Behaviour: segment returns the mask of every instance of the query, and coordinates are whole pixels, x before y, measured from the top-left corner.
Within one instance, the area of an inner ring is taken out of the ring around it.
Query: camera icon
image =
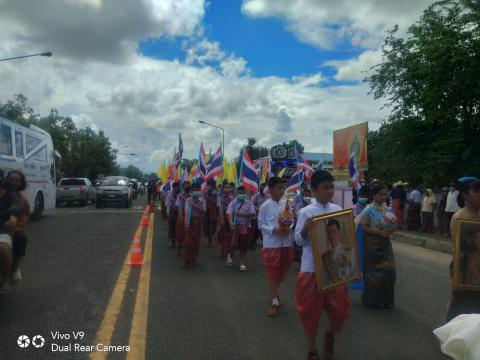
[[[36,348],[40,349],[41,348],[45,345],[45,339],[44,337],[40,335],[36,335],[32,340],[32,345]]]
[[[20,348],[25,349],[23,348],[28,348],[30,344],[30,339],[28,336],[24,335],[20,335],[17,340],[17,344]]]

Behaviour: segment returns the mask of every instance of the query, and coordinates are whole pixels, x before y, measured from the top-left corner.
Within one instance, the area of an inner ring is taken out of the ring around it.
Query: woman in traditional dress
[[[390,238],[395,229],[384,218],[387,211],[385,204],[387,197],[387,187],[380,185],[374,185],[371,190],[371,194],[373,202],[364,209],[360,217],[360,223],[365,236],[363,248],[364,262],[364,276],[365,286],[362,298],[362,302],[364,306],[380,309],[384,308],[391,309],[394,307],[394,288],[396,276],[394,258],[392,246]]]

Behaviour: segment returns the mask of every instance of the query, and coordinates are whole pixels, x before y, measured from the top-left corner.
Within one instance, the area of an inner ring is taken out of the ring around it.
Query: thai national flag
[[[179,152],[175,153],[171,163],[170,164],[168,168],[168,179],[171,180],[175,180],[177,177],[177,169],[179,161]]]
[[[286,188],[286,193],[297,192],[295,191],[299,190],[303,181],[305,176],[305,172],[304,171],[299,169],[295,173],[289,180],[287,183]]]
[[[304,174],[308,181],[309,180],[310,180],[314,172],[314,170],[307,162],[304,158],[298,151],[295,145],[295,151],[297,155],[297,161],[296,159],[297,167],[297,168],[304,171]]]
[[[162,185],[161,190],[163,192],[167,192],[172,191],[172,186],[171,181],[170,181],[166,182],[166,183]]]
[[[202,142],[200,148],[198,162],[197,173],[195,177],[196,182],[200,184],[204,182],[207,174],[207,166],[205,156],[205,152],[204,147]]]
[[[223,171],[222,164],[222,150],[221,145],[216,152],[211,156],[210,167],[209,165],[208,173],[206,177],[207,181],[221,176]]]
[[[353,151],[349,159],[349,173],[352,179],[353,185],[354,190],[358,192],[361,186],[359,180],[360,182],[360,174],[357,168],[356,161],[356,153],[354,152]]]
[[[240,185],[244,185],[245,189],[255,193],[258,191],[258,186],[259,178],[256,172],[255,167],[245,147],[243,150],[242,162],[241,166],[240,179]]]

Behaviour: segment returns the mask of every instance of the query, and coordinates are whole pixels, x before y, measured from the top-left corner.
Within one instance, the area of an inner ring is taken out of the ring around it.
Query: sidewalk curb
[[[408,244],[421,247],[428,249],[445,253],[452,254],[452,245],[449,239],[443,240],[437,240],[430,237],[416,234],[411,234],[407,232],[402,231],[398,231],[391,235],[391,240]]]

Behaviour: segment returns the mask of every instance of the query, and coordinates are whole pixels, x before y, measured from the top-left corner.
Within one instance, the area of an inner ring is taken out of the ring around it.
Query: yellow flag
[[[280,178],[282,178],[287,168],[286,166],[285,168],[284,168],[279,172],[277,176]]]

